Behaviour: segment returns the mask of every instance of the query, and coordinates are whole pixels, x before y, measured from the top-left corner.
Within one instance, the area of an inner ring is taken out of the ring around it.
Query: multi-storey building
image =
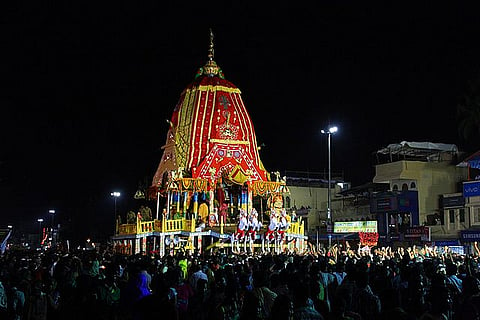
[[[429,242],[440,246],[445,245],[453,246],[465,244],[467,248],[469,243],[480,239],[480,181],[471,179],[479,175],[472,174],[469,162],[460,162],[461,156],[456,146],[452,144],[421,142],[402,142],[398,144],[391,144],[374,153],[375,163],[375,175],[372,183],[351,187],[343,181],[343,175],[336,175],[332,178],[331,193],[332,220],[336,222],[355,221],[376,221],[381,240],[388,242]],[[319,233],[323,235],[327,233],[326,222],[328,183],[320,174],[316,176],[310,173],[302,177],[286,173],[290,194],[286,200],[286,207],[298,214],[307,216],[306,230],[312,239]]]

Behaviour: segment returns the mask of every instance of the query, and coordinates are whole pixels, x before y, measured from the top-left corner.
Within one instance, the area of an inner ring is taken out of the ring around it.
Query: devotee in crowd
[[[480,319],[480,282],[479,251],[470,254],[457,254],[445,248],[427,247],[368,247],[346,243],[328,248],[317,248],[311,244],[305,252],[294,251],[279,253],[233,254],[217,249],[202,253],[183,252],[161,256],[157,254],[141,255],[115,254],[108,250],[68,252],[56,251],[35,252],[7,250],[0,258],[0,319],[13,320],[97,319],[102,320],[132,320],[155,319],[194,320],[219,319],[324,319],[328,320],[343,319],[365,320],[370,319],[393,319],[419,320],[432,319],[463,320]]]
[[[8,302],[7,297],[7,293],[3,284],[1,280],[0,283],[0,314],[1,318],[6,318],[7,314],[7,304]]]
[[[131,317],[135,304],[139,302],[143,298],[151,294],[148,285],[148,278],[144,273],[139,270],[134,270],[130,276],[126,286],[123,290],[120,291],[120,307],[123,317],[127,319]]]

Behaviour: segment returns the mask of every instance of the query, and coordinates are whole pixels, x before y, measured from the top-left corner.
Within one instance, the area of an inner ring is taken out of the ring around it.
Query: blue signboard
[[[480,241],[480,230],[462,230],[461,233],[461,240],[465,242],[471,242]]]
[[[463,185],[463,196],[465,197],[480,196],[480,181],[475,181],[473,182],[464,182]]]
[[[462,255],[466,252],[464,252],[464,247],[462,246],[450,246],[449,249],[452,253],[454,253]]]
[[[438,247],[451,246],[458,246],[460,244],[459,240],[441,240],[439,241],[435,241],[434,240],[433,245]]]
[[[410,190],[408,191],[403,191],[398,194],[398,211],[403,212],[410,212],[411,216],[411,225],[419,225],[419,215],[418,196],[418,192],[414,190]]]
[[[372,212],[388,212],[397,210],[397,201],[396,197],[392,196],[388,196],[388,197],[377,198],[373,198],[373,204],[371,207]]]

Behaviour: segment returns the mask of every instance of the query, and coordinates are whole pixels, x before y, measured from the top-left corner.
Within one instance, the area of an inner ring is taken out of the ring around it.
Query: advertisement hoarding
[[[334,233],[346,233],[367,232],[378,232],[377,229],[377,221],[350,221],[338,222],[338,221],[334,223]]]
[[[479,196],[480,194],[480,181],[474,181],[472,182],[464,182],[463,185],[463,195],[466,199],[468,197]]]
[[[409,227],[406,229],[404,237],[407,238],[418,238],[422,241],[431,241],[430,227],[426,226],[412,226],[414,227]]]

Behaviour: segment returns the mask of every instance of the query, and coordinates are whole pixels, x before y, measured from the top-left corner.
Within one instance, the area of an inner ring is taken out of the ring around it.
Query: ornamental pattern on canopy
[[[178,191],[206,192],[210,190],[214,190],[216,186],[216,181],[209,180],[205,179],[193,178],[185,178],[181,178],[175,179],[170,180],[170,184],[168,187],[169,190]],[[265,196],[270,194],[279,193],[288,193],[289,191],[284,181],[277,182],[275,181],[254,181],[249,183],[249,187],[252,191],[253,195]]]

